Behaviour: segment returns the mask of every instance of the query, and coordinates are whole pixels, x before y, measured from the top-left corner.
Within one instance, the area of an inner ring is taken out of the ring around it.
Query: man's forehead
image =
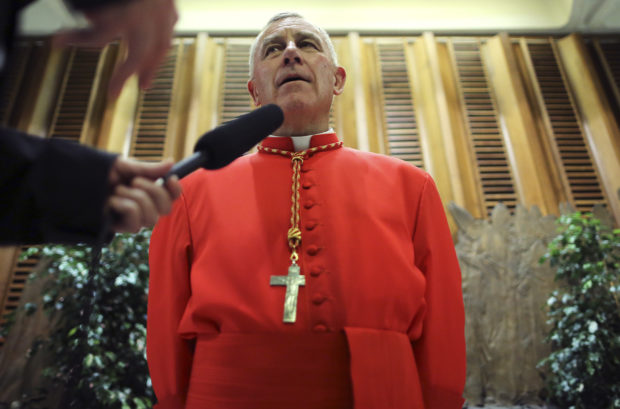
[[[275,22],[271,24],[266,28],[261,37],[260,43],[264,43],[270,39],[272,39],[291,34],[296,37],[299,36],[303,36],[314,37],[322,41],[320,33],[317,27],[302,18],[294,17],[289,17]]]

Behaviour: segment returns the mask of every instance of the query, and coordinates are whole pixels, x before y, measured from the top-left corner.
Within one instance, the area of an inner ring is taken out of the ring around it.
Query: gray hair
[[[249,66],[249,71],[250,79],[253,75],[254,65],[254,60],[259,40],[260,40],[269,26],[276,22],[290,18],[295,18],[305,20],[300,14],[292,12],[282,12],[272,17],[257,36],[252,44],[250,49]],[[338,63],[337,56],[332,42],[328,34],[324,29],[309,22],[311,24],[317,29],[321,38],[327,47],[328,54],[333,64],[337,67]]]

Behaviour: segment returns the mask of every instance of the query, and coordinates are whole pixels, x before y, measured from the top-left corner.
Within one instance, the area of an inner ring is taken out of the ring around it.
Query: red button
[[[304,183],[303,181],[302,187],[305,189],[309,189],[314,185],[309,181],[305,181]]]
[[[309,209],[313,207],[314,206],[314,202],[312,200],[308,200],[304,203],[304,207],[307,209]]]
[[[314,229],[318,224],[316,221],[308,221],[305,226],[306,230],[310,231]]]
[[[314,277],[318,277],[323,271],[323,267],[317,266],[313,266],[310,271],[310,275]]]
[[[319,293],[312,295],[312,303],[316,305],[321,305],[325,300],[326,302],[327,297],[321,294],[317,294]]]
[[[313,331],[318,332],[327,332],[328,329],[326,325],[322,324],[317,324],[313,326]]]
[[[318,246],[314,245],[310,245],[307,249],[307,254],[312,256],[316,255],[319,251],[320,249]]]

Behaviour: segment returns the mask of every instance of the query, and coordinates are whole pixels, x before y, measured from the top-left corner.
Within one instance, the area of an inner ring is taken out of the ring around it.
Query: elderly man
[[[223,409],[258,408],[461,409],[465,372],[464,316],[459,268],[440,198],[429,174],[395,158],[344,148],[328,125],[331,100],[343,90],[347,73],[337,65],[333,47],[326,33],[294,13],[275,16],[256,39],[251,52],[251,77],[247,86],[256,106],[274,103],[284,109],[285,123],[260,145],[257,153],[245,156],[220,171],[198,171],[183,180],[183,193],[169,216],[161,218],[153,233],[150,252],[151,273],[147,344],[149,367],[160,408]]]

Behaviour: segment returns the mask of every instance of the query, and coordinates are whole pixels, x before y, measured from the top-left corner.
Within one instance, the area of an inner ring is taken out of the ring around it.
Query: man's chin
[[[287,112],[294,113],[298,114],[306,111],[311,109],[312,105],[308,100],[301,95],[291,95],[275,103],[286,113]]]

